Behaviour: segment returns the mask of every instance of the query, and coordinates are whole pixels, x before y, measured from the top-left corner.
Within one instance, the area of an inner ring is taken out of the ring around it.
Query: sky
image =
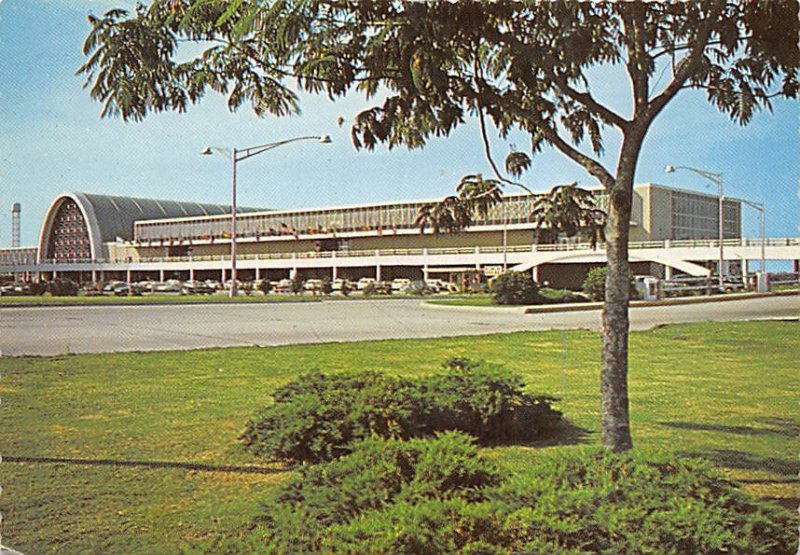
[[[82,192],[230,204],[230,163],[224,157],[199,155],[205,145],[240,148],[305,135],[331,135],[332,144],[299,141],[238,164],[238,204],[280,209],[308,208],[438,198],[451,194],[462,175],[492,172],[484,157],[477,122],[469,121],[447,137],[431,139],[423,150],[377,148],[373,151],[358,151],[352,146],[348,124],[337,125],[338,117],[348,121],[370,104],[356,94],[333,102],[323,97],[302,96],[302,115],[286,118],[258,118],[245,107],[232,114],[221,97],[211,95],[186,113],[153,114],[138,124],[100,117],[102,106],[91,99],[76,71],[83,62],[82,43],[90,28],[85,16],[117,6],[131,6],[128,0],[0,0],[0,247],[11,246],[11,203],[22,203],[22,245],[35,245],[44,214],[60,192]],[[643,147],[635,182],[650,182],[716,194],[716,187],[688,171],[664,174],[665,165],[690,166],[724,174],[725,195],[766,203],[768,236],[781,237],[800,235],[800,143],[797,101],[775,101],[773,113],[761,112],[745,128],[733,123],[707,103],[702,92],[684,90],[653,125]],[[550,148],[537,155],[523,182],[533,190],[546,190],[557,184],[577,181],[584,187],[596,186],[594,180],[572,161]],[[613,71],[601,71],[592,93],[624,109],[623,79]],[[756,211],[743,207],[743,235],[758,236],[758,217]],[[501,163],[511,145],[494,138],[494,157]],[[614,137],[607,144],[607,165],[613,168]],[[528,142],[516,136],[520,149]]]

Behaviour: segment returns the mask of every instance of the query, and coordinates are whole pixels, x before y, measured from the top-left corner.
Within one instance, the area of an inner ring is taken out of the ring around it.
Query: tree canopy
[[[498,184],[516,183],[502,174],[491,155],[488,138],[490,121],[502,138],[519,131],[529,137],[529,144],[508,156],[504,169],[515,178],[532,166],[534,155],[549,145],[584,167],[607,192],[605,238],[608,267],[604,312],[602,387],[603,444],[619,451],[631,447],[627,392],[628,282],[628,242],[633,181],[642,145],[652,122],[682,89],[703,90],[709,103],[738,123],[747,124],[758,110],[770,108],[772,97],[798,97],[798,4],[793,0],[704,0],[696,2],[513,2],[346,0],[156,0],[148,7],[139,5],[133,14],[118,9],[90,19],[92,29],[85,42],[86,63],[80,68],[93,98],[104,103],[103,115],[137,121],[156,111],[185,110],[211,90],[226,95],[231,110],[249,104],[257,114],[282,116],[298,111],[298,91],[322,93],[333,99],[355,91],[375,104],[355,116],[350,133],[356,148],[374,149],[377,144],[422,148],[431,136],[446,136],[470,117],[478,118],[485,151],[496,177],[469,176],[459,192],[420,216],[419,225],[439,217],[444,229],[462,227],[468,215],[462,201],[472,195],[471,207],[486,206]],[[630,106],[627,112],[600,100],[591,87],[603,67],[614,67],[628,77]],[[610,130],[622,138],[614,167],[605,166],[602,157]]]

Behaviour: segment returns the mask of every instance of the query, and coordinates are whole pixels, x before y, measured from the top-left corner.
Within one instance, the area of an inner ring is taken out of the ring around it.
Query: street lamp
[[[236,264],[237,218],[236,188],[237,182],[237,163],[267,151],[290,143],[307,140],[315,140],[324,144],[332,143],[328,135],[321,136],[303,136],[241,149],[230,149],[207,146],[201,151],[201,155],[211,155],[217,153],[221,153],[230,155],[232,165],[231,186],[231,283],[229,293],[230,297],[235,297],[237,292],[236,285],[237,273]]]
[[[766,243],[765,230],[765,204],[746,200],[740,199],[741,202],[759,211],[761,243],[761,251],[760,272],[762,276],[757,283],[758,290],[761,292],[766,291],[768,287],[767,275],[765,265],[765,247]]]
[[[683,166],[674,166],[668,165],[664,168],[666,173],[673,173],[677,169],[682,169],[691,171],[704,177],[714,183],[718,185],[719,210],[719,228],[718,232],[719,248],[718,275],[719,292],[724,292],[723,268],[724,260],[724,249],[723,244],[724,238],[723,183],[723,175],[695,168]]]

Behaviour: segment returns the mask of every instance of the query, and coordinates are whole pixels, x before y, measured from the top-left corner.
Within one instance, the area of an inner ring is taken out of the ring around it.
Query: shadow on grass
[[[519,441],[511,440],[501,443],[504,445],[519,445],[531,447],[545,447],[567,445],[574,445],[590,443],[589,437],[595,432],[579,427],[564,419],[544,436],[540,438],[526,441],[523,440]]]
[[[770,427],[760,426],[761,427],[744,426],[733,426],[717,424],[708,424],[693,422],[659,422],[658,424],[669,427],[686,430],[719,432],[751,436],[769,435],[796,438],[800,435],[800,426],[792,420],[787,418],[772,417],[755,420]]]
[[[712,461],[715,465],[742,470],[767,471],[784,476],[797,477],[798,465],[796,461],[771,457],[758,457],[746,452],[726,449],[715,449],[710,451],[694,452],[683,452],[682,455],[704,458]]]
[[[21,457],[4,455],[2,458],[3,462],[34,463],[49,463],[75,465],[156,468],[169,468],[202,471],[237,473],[275,474],[287,471],[291,467],[274,468],[270,467],[224,465],[213,465],[196,463],[161,461],[137,461],[106,459],[82,459],[51,457]]]

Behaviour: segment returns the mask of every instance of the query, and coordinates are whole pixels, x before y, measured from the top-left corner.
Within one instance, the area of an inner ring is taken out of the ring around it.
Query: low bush
[[[351,454],[328,464],[304,468],[264,505],[265,514],[257,520],[254,533],[263,543],[263,552],[424,553],[730,553],[791,554],[796,546],[796,521],[792,514],[782,508],[759,501],[741,491],[704,461],[670,456],[646,457],[641,455],[588,452],[557,453],[516,474],[504,474],[485,462],[467,437],[452,432],[433,439],[407,441],[371,439],[357,445]]]
[[[69,279],[63,278],[58,278],[48,283],[48,290],[52,296],[75,296],[78,294],[79,286],[77,283]]]
[[[508,374],[505,370],[477,364],[467,359],[454,358],[445,363],[446,373],[431,376],[419,382],[426,421],[420,426],[429,433],[448,430],[459,430],[478,438],[483,444],[510,441],[529,441],[541,437],[561,423],[561,413],[553,409],[551,405],[556,399],[545,396],[535,396],[523,392],[524,383],[521,378]]]
[[[381,525],[383,511],[397,504],[410,507],[429,501],[459,499],[480,502],[482,488],[500,483],[496,469],[479,455],[472,439],[462,434],[446,433],[434,439],[405,441],[390,439],[372,438],[356,444],[350,455],[329,463],[302,468],[297,476],[291,479],[264,506],[266,513],[256,521],[269,529],[265,552],[295,553],[322,552],[400,552],[393,549],[381,549],[379,544],[370,544],[375,539],[369,532],[370,525],[357,524],[360,519],[371,515],[377,526]]]
[[[47,282],[31,282],[28,286],[28,294],[35,296],[39,296],[43,295],[48,291],[49,287]]]
[[[384,437],[406,437],[413,435],[415,418],[420,408],[415,402],[417,398],[414,385],[408,381],[374,372],[368,372],[327,375],[318,372],[301,376],[298,380],[278,389],[274,394],[274,403],[265,408],[248,421],[241,437],[245,447],[257,455],[273,459],[310,462],[329,460],[349,451],[348,444],[375,434]]]
[[[607,270],[607,266],[601,266],[590,269],[582,285],[582,289],[585,295],[592,301],[598,302],[605,300],[605,293]],[[636,289],[632,273],[629,278],[630,283],[629,290],[629,296],[631,300],[637,299],[639,295]]]
[[[491,288],[493,295],[493,303],[501,305],[514,305],[537,304],[541,301],[537,283],[533,281],[529,273],[521,272],[507,272],[497,277]]]
[[[525,393],[523,381],[498,369],[475,364],[465,359],[454,359],[446,363],[446,373],[413,380],[397,378],[374,372],[327,375],[320,373],[306,375],[276,391],[273,403],[262,410],[247,423],[241,438],[246,448],[265,458],[307,462],[329,460],[349,452],[351,443],[372,436],[391,438],[407,438],[429,436],[437,432],[456,430],[471,434],[485,444],[511,440],[526,441],[542,437],[557,429],[562,422],[561,413],[552,408],[553,398]]]

